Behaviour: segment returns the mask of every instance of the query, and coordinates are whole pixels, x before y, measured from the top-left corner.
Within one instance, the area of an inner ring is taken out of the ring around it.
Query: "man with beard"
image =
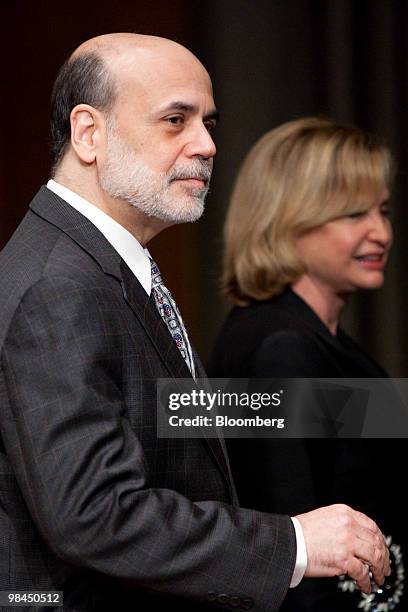
[[[367,517],[344,506],[325,507],[293,519],[241,509],[238,505],[222,440],[157,439],[155,379],[205,376],[174,302],[145,246],[154,235],[171,224],[197,220],[203,212],[215,148],[211,135],[217,117],[209,76],[194,55],[173,41],[132,34],[114,34],[91,39],[76,50],[57,76],[52,103],[53,178],[35,197],[26,216],[0,257],[2,443],[0,482],[0,591],[63,591],[66,611],[147,610],[154,604],[165,605],[167,610],[232,609],[278,610],[289,586],[295,586],[303,576],[333,576],[348,572],[367,593],[370,589],[369,567],[378,584],[389,571],[388,553],[378,527]]]

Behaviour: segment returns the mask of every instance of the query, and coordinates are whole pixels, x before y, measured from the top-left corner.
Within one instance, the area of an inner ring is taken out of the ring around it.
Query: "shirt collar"
[[[151,270],[150,255],[148,249],[144,248],[132,234],[108,215],[96,206],[83,198],[76,193],[52,179],[47,182],[47,188],[55,193],[89,220],[92,224],[98,228],[112,246],[118,253],[136,277],[148,295],[151,293]]]

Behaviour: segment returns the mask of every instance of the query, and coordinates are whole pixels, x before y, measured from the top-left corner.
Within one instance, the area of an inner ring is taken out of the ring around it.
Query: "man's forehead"
[[[205,69],[198,63],[170,63],[167,58],[163,62],[149,61],[145,62],[141,65],[130,64],[118,74],[117,80],[118,90],[118,101],[136,103],[147,104],[151,110],[159,110],[174,107],[174,110],[183,110],[180,106],[185,106],[184,110],[194,112],[198,107],[207,113],[214,105],[211,81]]]
[[[157,89],[160,90],[165,87],[169,90],[185,89],[200,92],[204,91],[212,95],[212,88],[211,81],[207,73],[201,64],[197,61],[189,61],[189,58],[178,58],[173,61],[168,57],[159,58],[156,55],[152,57],[147,54],[140,54],[139,57],[124,63],[117,72],[118,76],[124,85],[128,83],[140,88],[147,92],[153,92]]]

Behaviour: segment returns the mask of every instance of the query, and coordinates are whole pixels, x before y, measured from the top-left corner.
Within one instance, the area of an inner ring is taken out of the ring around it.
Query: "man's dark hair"
[[[53,164],[53,175],[69,144],[71,135],[70,122],[70,113],[75,106],[82,103],[87,104],[101,111],[109,112],[115,100],[116,90],[113,78],[101,57],[94,53],[85,53],[73,59],[68,59],[61,68],[54,84],[51,100],[51,153]]]

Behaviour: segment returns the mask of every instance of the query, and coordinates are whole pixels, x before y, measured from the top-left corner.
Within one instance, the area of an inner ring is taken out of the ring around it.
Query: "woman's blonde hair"
[[[389,149],[369,134],[352,126],[338,124],[328,119],[308,117],[286,123],[267,133],[255,144],[246,157],[235,183],[224,230],[225,245],[223,287],[225,294],[237,304],[244,305],[253,300],[267,299],[279,293],[303,273],[304,268],[296,252],[294,238],[303,232],[323,224],[341,215],[368,210],[376,199],[382,196],[384,186],[390,187],[392,171],[392,161]]]

